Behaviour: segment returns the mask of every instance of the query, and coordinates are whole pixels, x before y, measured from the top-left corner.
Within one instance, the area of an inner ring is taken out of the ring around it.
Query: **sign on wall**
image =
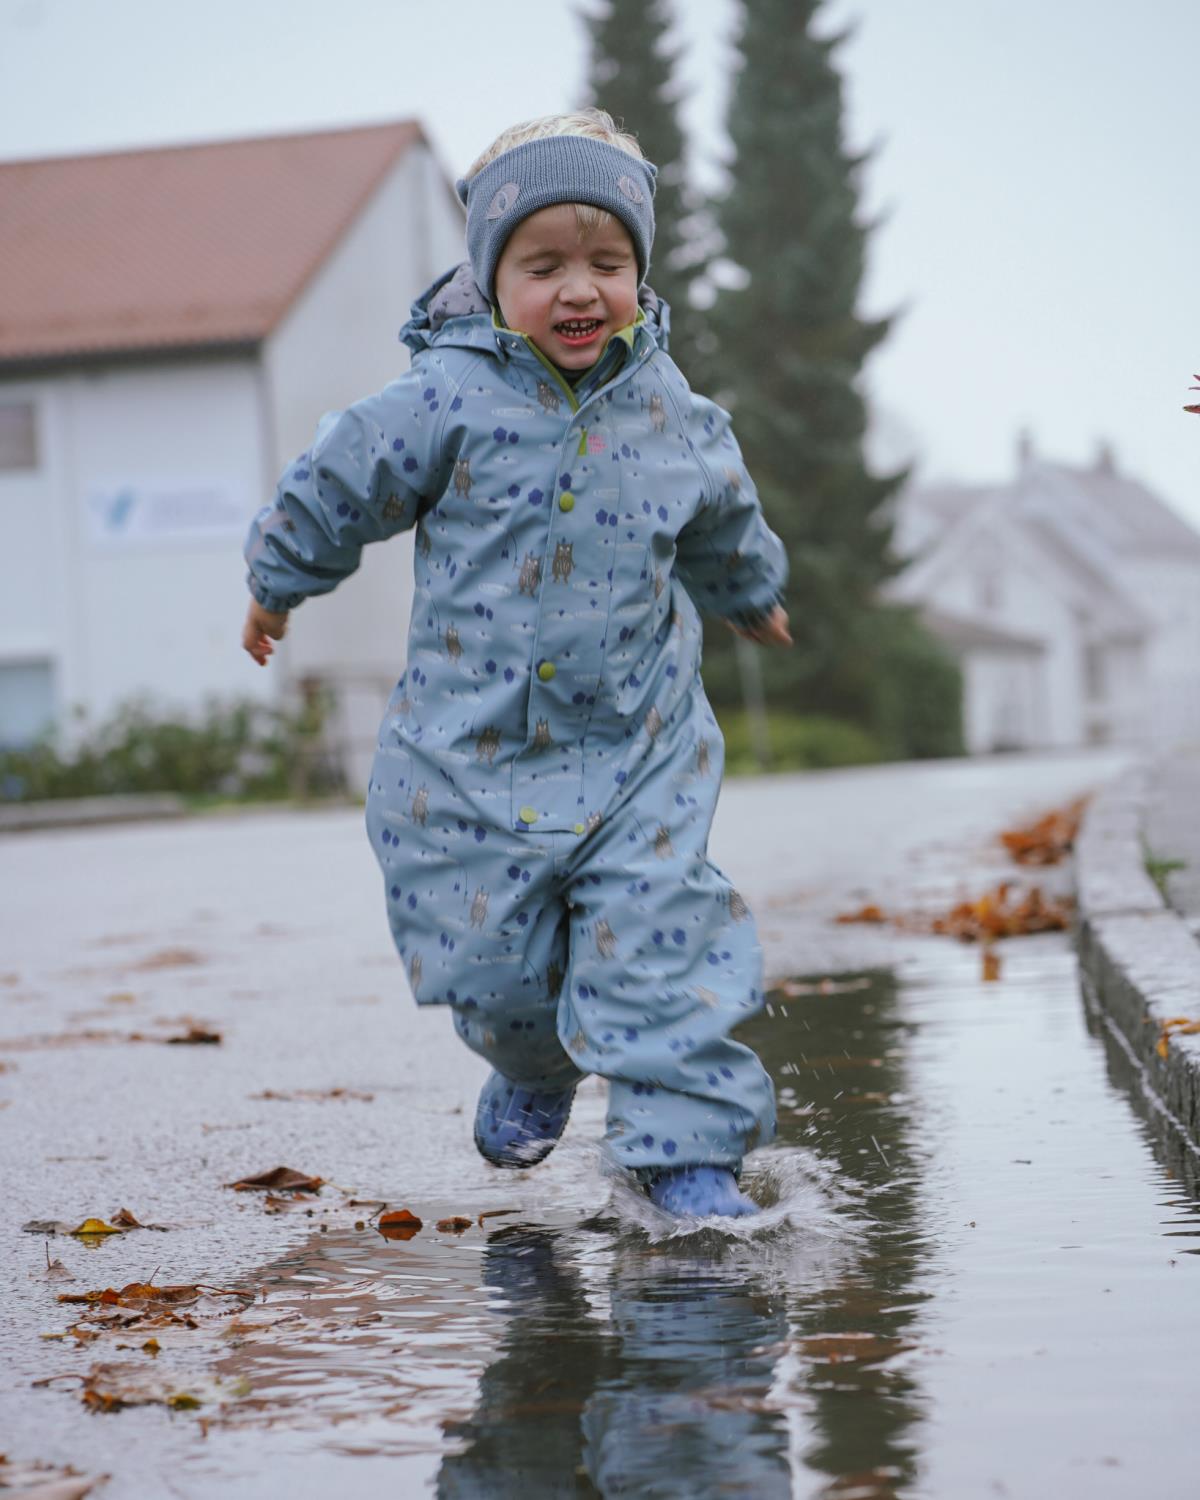
[[[169,483],[135,482],[93,487],[84,497],[89,541],[104,548],[131,545],[181,545],[210,540],[223,541],[243,536],[249,523],[252,508],[229,486],[218,482]]]

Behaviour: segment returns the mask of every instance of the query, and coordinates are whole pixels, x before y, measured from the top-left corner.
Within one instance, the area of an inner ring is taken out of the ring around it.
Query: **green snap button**
[[[575,502],[575,497],[571,492],[567,491],[562,493],[559,498],[559,507],[562,512],[569,512],[574,508]]]
[[[556,676],[556,667],[552,662],[544,661],[539,666],[537,670],[539,678],[544,682],[549,682]]]
[[[583,835],[585,831],[585,825],[582,823],[576,823],[574,826],[574,831],[576,835]]]
[[[530,825],[537,821],[538,813],[532,808],[524,805],[519,812],[519,818],[524,823]]]

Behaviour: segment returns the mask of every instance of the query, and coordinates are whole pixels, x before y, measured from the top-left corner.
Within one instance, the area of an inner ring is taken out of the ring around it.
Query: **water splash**
[[[751,1154],[741,1180],[741,1189],[761,1207],[759,1213],[739,1218],[676,1216],[655,1206],[628,1174],[597,1152],[598,1159],[609,1186],[609,1208],[623,1229],[638,1229],[653,1246],[669,1241],[705,1239],[717,1247],[724,1243],[756,1244],[764,1241],[801,1240],[807,1247],[847,1250],[860,1242],[868,1223],[861,1209],[864,1193],[857,1184],[849,1185],[838,1169],[809,1148],[783,1146]]]

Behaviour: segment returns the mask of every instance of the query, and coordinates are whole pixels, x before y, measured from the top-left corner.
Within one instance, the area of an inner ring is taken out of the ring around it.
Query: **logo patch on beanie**
[[[515,204],[521,190],[517,183],[511,182],[503,185],[494,195],[486,212],[486,220],[494,220],[500,218]]]
[[[635,181],[628,176],[622,176],[617,181],[617,186],[620,192],[628,199],[635,204],[642,204],[645,200],[643,192]]]

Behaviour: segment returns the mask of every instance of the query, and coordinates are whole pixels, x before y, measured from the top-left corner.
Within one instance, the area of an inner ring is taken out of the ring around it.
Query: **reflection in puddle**
[[[355,1427],[340,1436],[341,1451],[442,1452],[435,1491],[443,1496],[793,1494],[795,1466],[835,1476],[856,1473],[856,1495],[883,1497],[911,1472],[912,1383],[900,1366],[919,1301],[910,1285],[919,1250],[912,1234],[912,1165],[908,1156],[893,985],[877,975],[868,986],[828,999],[802,1021],[775,1008],[747,1036],[781,1081],[781,1140],[751,1163],[746,1180],[764,1213],[720,1231],[664,1216],[622,1180],[604,1181],[598,1152],[573,1147],[578,1171],[592,1175],[603,1211],[585,1222],[567,1214],[487,1221],[460,1235],[422,1234],[401,1244],[368,1230],[326,1233],[267,1270],[265,1301],[239,1321],[216,1373],[252,1392],[222,1419],[228,1426]],[[427,1223],[442,1211],[422,1204]]]
[[[573,1202],[596,1202],[597,1214],[529,1208],[534,1177],[514,1173],[508,1202],[527,1206],[453,1235],[433,1228],[463,1203],[414,1202],[427,1226],[407,1242],[335,1226],[264,1272],[265,1300],[240,1318],[214,1374],[250,1392],[211,1427],[206,1474],[219,1487],[224,1441],[275,1429],[274,1450],[300,1461],[287,1478],[293,1495],[327,1494],[332,1472],[319,1461],[384,1459],[413,1494],[405,1458],[421,1468],[421,1487],[445,1497],[788,1495],[883,1500],[904,1495],[1131,1493],[1103,1486],[1144,1472],[1165,1495],[1188,1461],[1183,1443],[1164,1439],[1151,1411],[1170,1412],[1190,1351],[1181,1332],[1200,1298],[1182,1273],[1200,1238],[1192,1156],[1160,1129],[1157,1162],[1128,1120],[1129,1065],[1110,1041],[1101,1052],[1084,1025],[1064,944],[1008,964],[1004,990],[980,984],[973,954],[919,973],[902,991],[883,973],[827,990],[795,983],[743,1032],[771,1068],[780,1096],[780,1140],[748,1163],[746,1183],[764,1212],[721,1230],[668,1219],[622,1181],[605,1180],[597,1150],[566,1143],[555,1158]],[[1002,1408],[1023,1439],[1016,1445],[985,1414]],[[1132,1359],[1141,1373],[1137,1391],[1112,1377]],[[1143,1454],[1138,1435],[1160,1433]]]

